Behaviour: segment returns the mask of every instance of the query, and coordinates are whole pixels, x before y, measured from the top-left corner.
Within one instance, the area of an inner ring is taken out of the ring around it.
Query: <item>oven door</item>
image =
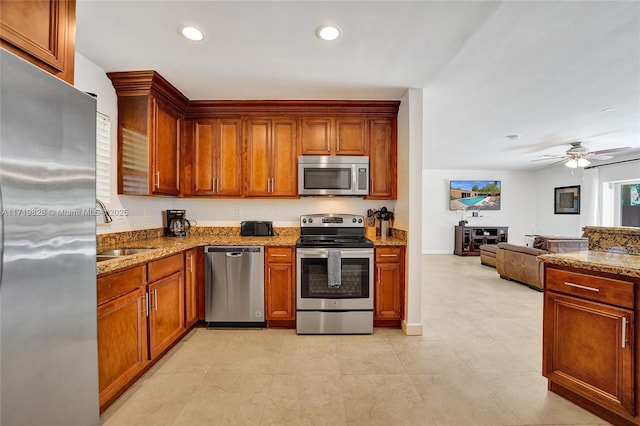
[[[373,249],[325,248],[298,248],[296,253],[297,263],[297,310],[373,310]]]

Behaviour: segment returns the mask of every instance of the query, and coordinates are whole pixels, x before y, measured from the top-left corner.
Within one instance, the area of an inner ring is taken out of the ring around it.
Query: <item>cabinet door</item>
[[[618,413],[635,415],[635,407],[633,387],[634,373],[633,363],[634,349],[633,327],[634,321],[633,311],[547,291],[544,299],[543,375],[551,381],[559,384],[584,397]]]
[[[375,295],[374,293],[375,305],[374,318],[378,320],[399,320],[402,316],[402,299],[401,284],[403,272],[400,263],[378,263],[376,267]]]
[[[336,126],[336,138],[335,155],[368,155],[367,119],[363,118],[354,118],[344,119],[338,118],[335,120]]]
[[[12,1],[2,0],[0,4],[0,32],[1,46],[73,85],[74,81],[75,24],[75,0],[48,0]]]
[[[270,195],[275,196],[297,196],[297,167],[296,144],[296,129],[294,120],[282,119],[273,121],[273,134],[271,146],[271,159],[270,176],[271,180],[270,187]]]
[[[152,115],[153,129],[152,148],[153,168],[152,193],[164,195],[178,195],[179,191],[179,159],[180,139],[181,117],[179,113],[156,99],[152,97]]]
[[[265,253],[265,300],[266,312],[265,316],[267,320],[293,320],[295,316],[295,283],[293,261],[295,257],[294,252],[294,248],[288,247],[267,247]]]
[[[184,291],[183,276],[182,271],[147,285],[150,303],[149,316],[149,344],[150,358],[153,359],[159,355],[162,351],[168,347],[181,335],[185,328],[184,315]]]
[[[199,251],[196,247],[185,252],[185,323],[186,327],[189,327],[197,322],[198,317],[197,310],[197,294],[198,280],[199,276],[197,272],[198,259],[197,258]]]
[[[295,315],[295,294],[292,263],[267,263],[265,272],[266,276],[265,301],[266,311],[265,315],[267,320],[293,320]]]
[[[242,196],[242,121],[239,119],[220,119],[218,125],[218,129],[216,151],[216,167],[217,171],[215,191],[217,195],[226,196]]]
[[[220,120],[198,120],[194,125],[194,143],[192,163],[193,183],[193,195],[205,195],[240,196],[242,192],[242,165],[241,124],[240,119],[224,119]]]
[[[147,336],[146,299],[143,288],[139,288],[131,292],[98,306],[97,313],[97,332],[99,379],[100,405],[102,407],[120,392],[126,384],[148,364]]]
[[[301,130],[300,155],[332,155],[332,142],[333,138],[332,129],[332,119],[328,118],[303,118],[301,121]]]
[[[247,142],[247,165],[246,169],[247,179],[247,196],[264,196],[268,195],[270,187],[270,178],[269,174],[270,158],[270,144],[271,124],[270,120],[248,119],[245,126]]]
[[[395,136],[395,127],[393,119],[375,119],[370,121],[370,147],[369,151],[370,165],[370,185],[369,198],[388,199],[397,199],[396,181],[397,159]]]
[[[216,124],[214,120],[197,120],[193,126],[193,133],[192,176],[193,186],[192,191],[193,195],[215,195],[216,183],[216,163],[215,144]]]

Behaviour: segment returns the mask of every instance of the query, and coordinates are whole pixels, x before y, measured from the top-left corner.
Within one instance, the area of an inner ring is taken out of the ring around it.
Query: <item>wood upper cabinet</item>
[[[369,199],[397,199],[397,161],[396,120],[391,118],[382,118],[370,120],[370,147],[369,151],[370,167],[370,180]]]
[[[224,196],[242,196],[242,119],[230,119],[201,119],[193,121],[193,146],[191,152],[191,164],[192,182],[191,195]]]
[[[267,247],[265,251],[265,304],[266,310],[265,314],[266,320],[295,320],[295,284],[293,260],[294,258],[294,249],[289,247]]]
[[[180,191],[180,153],[184,112],[189,100],[154,71],[106,73],[115,87],[118,98],[118,193],[130,195],[149,195],[178,196]]]
[[[634,289],[638,284],[629,280],[619,279],[615,276],[600,276],[592,272],[552,266],[545,264],[543,326],[543,375],[548,378],[551,390],[566,395],[559,387],[579,396],[578,406],[587,401],[609,412],[629,419],[636,415],[635,379],[635,302]]]
[[[75,30],[76,25],[75,18],[76,0],[1,0],[0,5],[0,46],[10,51],[50,73],[73,85],[74,78]]]
[[[403,247],[380,247],[375,249],[375,263],[374,320],[380,321],[393,320],[388,325],[400,326],[399,321],[402,320],[404,303],[404,265],[405,263]]]
[[[245,123],[246,151],[246,196],[251,197],[262,197],[266,196],[281,197],[297,197],[297,168],[296,145],[296,125],[294,119],[280,118],[275,119],[265,118],[248,118]]]
[[[300,155],[367,155],[368,151],[368,139],[367,118],[348,118],[333,117],[329,118],[301,118]]]

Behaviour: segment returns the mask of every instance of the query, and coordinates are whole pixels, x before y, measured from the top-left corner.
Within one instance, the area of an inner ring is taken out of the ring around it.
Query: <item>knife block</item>
[[[374,240],[376,239],[376,235],[377,227],[375,224],[372,226],[366,226],[366,237],[369,239]]]

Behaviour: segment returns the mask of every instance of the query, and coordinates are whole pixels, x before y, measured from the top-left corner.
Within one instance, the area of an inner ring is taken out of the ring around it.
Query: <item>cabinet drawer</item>
[[[545,274],[545,289],[551,290],[613,305],[633,309],[634,305],[634,284],[630,282],[575,272],[568,271],[551,268],[547,268]]]
[[[182,252],[174,255],[148,263],[148,281],[152,282],[170,275],[183,269],[183,257]]]
[[[144,282],[144,266],[140,266],[134,268],[119,272],[106,276],[102,277],[97,280],[97,301],[98,305],[108,301],[142,286]]]
[[[291,263],[293,255],[292,256],[293,250],[288,247],[270,247],[266,249],[265,260],[268,263]]]
[[[403,247],[383,247],[375,249],[375,263],[396,263],[402,261],[403,251]]]

